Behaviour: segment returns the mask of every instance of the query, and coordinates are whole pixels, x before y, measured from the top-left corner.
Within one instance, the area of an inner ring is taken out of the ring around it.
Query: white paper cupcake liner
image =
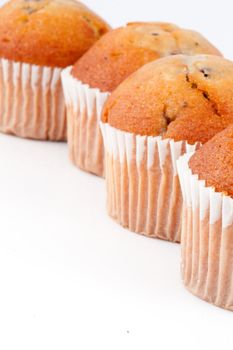
[[[66,139],[66,119],[65,106],[60,76],[61,72],[61,68],[54,68],[32,65],[24,63],[16,62],[4,59],[0,59],[0,131],[6,133],[15,135],[26,138],[57,141],[62,141]]]
[[[107,197],[107,206],[109,215],[117,220],[117,222],[134,232],[141,233],[148,236],[176,242],[180,241],[181,212],[182,208],[182,198],[177,171],[176,162],[180,155],[186,152],[194,151],[199,145],[189,145],[186,141],[176,142],[170,139],[163,139],[160,137],[154,137],[140,136],[118,130],[105,123],[101,123],[101,127],[105,145]]]
[[[68,141],[70,158],[75,165],[83,170],[90,172],[99,176],[104,176],[104,152],[103,141],[99,125],[99,123],[103,106],[110,93],[102,93],[99,89],[92,88],[88,85],[83,83],[71,75],[71,71],[72,67],[69,67],[62,72],[62,77],[63,87],[67,109]]]
[[[195,295],[207,301],[216,305],[233,311],[233,199],[229,196],[224,195],[215,191],[214,188],[205,186],[205,181],[198,180],[198,175],[193,175],[188,165],[189,160],[193,153],[180,157],[177,163],[180,180],[184,201],[181,244],[182,246],[182,274],[185,286]]]

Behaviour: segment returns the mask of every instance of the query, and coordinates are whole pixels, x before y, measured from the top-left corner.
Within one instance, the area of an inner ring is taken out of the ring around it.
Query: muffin
[[[189,55],[202,53],[209,54],[220,55],[220,52],[198,33],[193,31],[181,29],[175,25],[166,23],[131,23],[125,27],[114,30],[106,34],[98,41],[92,47],[74,66],[67,69],[63,74],[64,91],[65,91],[68,114],[68,140],[70,157],[74,164],[82,169],[93,173],[102,176],[104,172],[104,152],[102,139],[99,127],[99,121],[103,104],[109,95],[120,83],[139,68],[149,62],[170,55],[175,55],[181,53]]]
[[[181,157],[178,162],[178,166],[184,201],[182,232],[182,274],[185,286],[195,295],[207,301],[216,305],[233,311],[233,296],[232,292],[233,284],[233,182],[232,178],[233,172],[233,124],[225,130],[218,134],[193,155],[192,153]]]
[[[176,161],[180,155],[195,150],[233,122],[233,63],[218,56],[204,55],[189,56],[185,55],[178,55],[165,58],[149,63],[125,80],[111,95],[105,104],[102,116],[102,125],[106,155],[107,206],[109,214],[122,225],[132,231],[167,240],[179,242],[180,237],[182,202],[182,196],[177,172]]]
[[[66,114],[60,76],[62,68],[72,65],[78,60],[101,35],[107,32],[109,28],[107,24],[85,6],[76,1],[68,0],[11,0],[0,9],[0,102],[0,131],[6,133],[28,138],[44,140],[66,140]]]

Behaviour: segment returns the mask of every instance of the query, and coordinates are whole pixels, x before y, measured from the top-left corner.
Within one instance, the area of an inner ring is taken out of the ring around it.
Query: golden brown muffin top
[[[222,192],[229,196],[233,197],[233,125],[231,125],[208,142],[199,150],[193,155],[189,162],[189,165],[193,173],[198,175],[200,180],[205,180],[207,186],[213,186],[217,192]]]
[[[185,140],[192,144],[198,141],[204,143],[233,122],[233,62],[217,56],[205,55],[190,56],[178,55],[164,58],[147,64],[124,81],[111,95],[105,105],[102,116],[102,120],[119,129],[136,134],[152,136],[161,135],[165,138],[171,138],[177,141]]]
[[[74,64],[100,36],[107,32],[109,28],[107,24],[99,17],[85,6],[79,2],[74,0],[11,0],[0,9],[0,56],[7,59],[33,64],[47,66],[64,67]]]
[[[175,25],[167,23],[144,23],[137,22],[129,24],[125,27],[114,30],[108,33],[95,43],[75,65],[72,72],[73,76],[94,88],[98,88],[102,91],[106,91],[111,92],[126,78],[132,73],[145,64],[156,59],[170,55],[181,54],[211,54],[220,55],[220,52],[201,35],[193,31],[181,29]]]

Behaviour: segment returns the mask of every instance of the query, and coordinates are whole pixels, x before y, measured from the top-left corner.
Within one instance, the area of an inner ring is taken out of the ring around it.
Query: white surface
[[[232,329],[233,314],[200,301],[185,291],[180,280],[179,266],[180,260],[180,246],[143,237],[124,230],[105,215],[104,181],[96,177],[80,172],[68,162],[66,145],[28,141],[0,135],[0,159],[1,163],[0,182],[1,199],[0,203],[1,221],[0,248],[0,348],[4,350],[98,349],[172,349],[209,349],[210,343],[212,349],[232,349],[233,343]]]
[[[164,350],[177,349],[184,350],[233,349],[233,313],[216,308],[194,297],[183,288],[179,274],[180,246],[145,238],[124,230],[105,215],[105,197],[103,180],[79,171],[68,162],[66,145],[28,141],[0,135],[0,203],[1,221],[0,244],[0,350],[108,350],[155,349]],[[202,31],[229,56],[233,57],[232,33],[233,29],[231,1],[163,1],[145,0],[141,2],[121,0],[115,1],[104,0],[98,1],[90,0],[86,2],[116,25],[128,20],[167,20]]]

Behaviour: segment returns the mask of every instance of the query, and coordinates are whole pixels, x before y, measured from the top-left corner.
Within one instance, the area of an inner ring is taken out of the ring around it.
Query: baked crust
[[[132,133],[151,136],[161,135],[165,138],[171,138],[177,141],[185,140],[192,144],[198,141],[202,143],[206,142],[233,122],[233,62],[217,56],[205,55],[190,56],[182,55],[168,57],[149,63],[140,69],[123,82],[111,95],[105,105],[102,116],[103,122],[107,122],[114,127]]]
[[[99,17],[84,5],[77,1],[73,0],[12,0],[0,9],[0,56],[7,59],[38,65],[56,67],[65,67],[74,64],[88,49],[97,40],[111,28]]]
[[[189,162],[189,165],[193,173],[193,174],[197,174],[200,180],[205,180],[207,186],[213,186],[217,192],[222,192],[229,196],[233,197],[233,125],[231,125],[208,142],[199,150],[193,155]]]
[[[149,62],[165,56],[179,54],[210,54],[221,55],[219,51],[202,36],[198,33],[193,31],[181,29],[175,25],[168,23],[144,23],[137,22],[130,23],[125,27],[119,28],[108,33],[95,43],[75,65],[72,72],[73,76],[94,88],[98,88],[104,92],[111,92],[126,78],[132,73],[142,66]]]

